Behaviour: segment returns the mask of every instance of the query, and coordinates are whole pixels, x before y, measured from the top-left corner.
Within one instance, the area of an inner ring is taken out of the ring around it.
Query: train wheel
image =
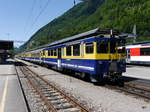
[[[81,76],[85,81],[90,82],[91,81],[90,78],[90,74],[85,73],[81,73]]]
[[[105,78],[104,80],[103,75],[99,74],[100,75],[90,75],[91,82],[95,85],[100,85],[101,86],[105,85]]]
[[[117,85],[121,87],[124,87],[124,81],[121,77],[117,82]]]

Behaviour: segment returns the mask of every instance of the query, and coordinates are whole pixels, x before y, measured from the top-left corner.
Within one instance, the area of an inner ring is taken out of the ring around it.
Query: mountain
[[[36,47],[58,40],[77,34],[83,32],[99,27],[102,28],[111,28],[116,29],[122,32],[131,33],[134,25],[136,24],[137,28],[137,32],[138,36],[137,41],[150,41],[150,0],[82,0],[82,2],[81,2],[66,12],[61,16],[55,19],[37,31],[25,44],[20,47],[20,51],[27,50]]]

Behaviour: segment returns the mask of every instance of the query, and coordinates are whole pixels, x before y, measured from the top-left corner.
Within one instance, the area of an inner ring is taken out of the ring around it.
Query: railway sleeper
[[[72,107],[74,106],[68,103],[62,103],[64,104],[54,105],[54,106],[57,110],[64,109],[74,108]]]
[[[45,94],[45,97],[53,97],[60,96],[60,94],[58,93],[54,94]]]
[[[63,102],[67,100],[63,98],[57,98],[59,99],[54,99],[48,100],[51,102]]]
[[[42,91],[54,91],[52,89],[48,88],[42,88],[44,87],[40,88]]]
[[[47,94],[53,94],[57,92],[53,91],[42,91],[42,93]]]
[[[67,103],[67,100],[54,100],[56,101],[51,101],[52,104],[56,105],[60,104]]]
[[[67,109],[63,109],[61,111],[61,109],[57,111],[60,112],[81,112],[81,110],[77,108],[71,108]]]
[[[48,97],[46,98],[50,101],[55,100],[60,100],[65,98],[61,96],[56,96],[58,97]]]

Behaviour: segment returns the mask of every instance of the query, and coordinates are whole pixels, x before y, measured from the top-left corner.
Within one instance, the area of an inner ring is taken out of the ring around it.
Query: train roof
[[[74,41],[79,39],[83,39],[89,37],[100,35],[103,36],[107,35],[108,37],[108,34],[110,38],[113,37],[117,37],[122,38],[123,37],[127,37],[127,35],[121,34],[119,31],[110,29],[105,29],[98,28],[82,33],[69,37],[66,38],[61,40],[55,41],[51,43],[38,47],[31,50],[29,51],[32,51],[38,49],[43,49],[43,48],[52,46],[65,43],[66,42]]]
[[[145,47],[149,47],[150,45],[150,41],[145,41],[141,42],[138,42],[131,44],[126,45],[126,48],[134,48]]]
[[[85,38],[93,36],[96,36],[101,34],[102,35],[111,34],[111,29],[103,29],[97,28],[93,30],[92,30],[79,34],[66,38],[58,41],[56,41],[46,45],[47,46],[52,46],[57,44],[61,44],[62,43],[76,40]],[[117,35],[120,33],[118,31],[114,30],[112,30],[113,35]]]
[[[145,45],[150,44],[150,41],[140,41],[142,42],[138,42],[127,44],[130,45]]]
[[[124,35],[120,35],[120,32],[116,30],[108,29],[103,29],[98,28],[82,33],[69,37],[66,38],[61,40],[55,41],[51,43],[38,47],[38,48],[42,48],[50,46],[57,45],[63,43],[72,41],[80,39],[82,39],[93,36],[101,35],[105,36],[103,35],[110,35],[111,38],[111,35],[121,37],[122,36],[123,38]],[[112,31],[112,35],[111,33]]]

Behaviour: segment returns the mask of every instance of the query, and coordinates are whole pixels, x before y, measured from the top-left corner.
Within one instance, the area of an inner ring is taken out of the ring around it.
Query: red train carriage
[[[126,62],[132,64],[139,64],[150,65],[150,42],[146,42],[144,43],[137,43],[133,45],[128,45],[126,46],[127,56]]]

